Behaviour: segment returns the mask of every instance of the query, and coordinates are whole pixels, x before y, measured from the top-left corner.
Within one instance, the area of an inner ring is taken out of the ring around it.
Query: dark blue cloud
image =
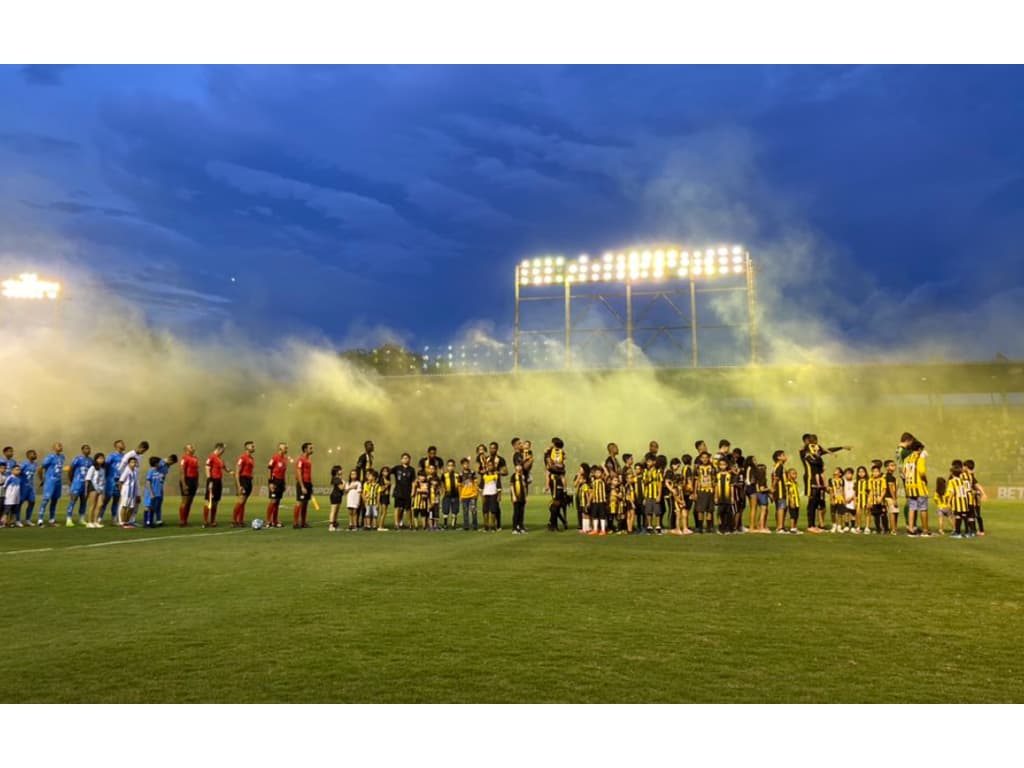
[[[69,65],[26,65],[21,67],[21,74],[26,83],[33,85],[50,86],[57,86],[62,85],[64,72],[71,67]]]
[[[437,342],[484,318],[501,334],[511,322],[511,269],[522,256],[551,251],[579,253],[659,239],[745,242],[761,264],[764,301],[783,329],[806,312],[823,335],[863,345],[909,312],[941,329],[952,291],[965,306],[998,307],[998,321],[1022,286],[1019,251],[1024,203],[1021,76],[1018,68],[916,67],[88,67],[75,72],[74,89],[31,89],[26,85],[60,81],[60,71],[0,68],[0,99],[23,106],[0,117],[0,156],[8,180],[0,190],[0,245],[7,254],[43,235],[128,273],[117,290],[144,285],[147,304],[163,289],[170,306],[187,305],[254,330],[312,328],[336,340],[393,330],[412,343]],[[144,265],[160,265],[159,280],[146,280]]]

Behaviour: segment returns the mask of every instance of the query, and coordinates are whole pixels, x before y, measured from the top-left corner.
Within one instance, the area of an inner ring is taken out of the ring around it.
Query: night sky
[[[792,336],[813,321],[816,334],[849,345],[896,345],[906,335],[950,337],[969,358],[1024,354],[1017,328],[1024,317],[1024,72],[1019,68],[963,67],[206,67],[30,67],[0,67],[0,259],[8,269],[23,266],[61,275],[71,265],[88,268],[117,293],[145,306],[152,322],[187,336],[234,328],[261,338],[299,332],[344,346],[376,344],[392,335],[415,347],[460,337],[473,327],[505,339],[512,324],[512,269],[521,258],[549,253],[597,253],[655,241],[744,243],[760,266],[767,323]]]

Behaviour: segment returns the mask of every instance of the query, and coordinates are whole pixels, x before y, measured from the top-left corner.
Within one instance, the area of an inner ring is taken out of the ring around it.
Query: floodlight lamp
[[[582,263],[588,262],[589,258],[587,254],[582,254],[579,257],[579,261]]]
[[[706,267],[706,274],[710,275],[714,275],[715,273],[715,268],[713,264],[708,264]]]
[[[587,274],[585,273],[581,273],[578,277],[579,281],[582,282],[587,282]]]
[[[744,270],[743,266],[741,265],[735,265],[733,268],[734,273],[738,274],[743,272]]]
[[[655,268],[654,272],[653,273],[653,277],[656,279],[661,279],[664,275],[663,270],[660,268]]]
[[[719,264],[724,265],[728,264],[728,258],[723,256],[719,258]]]
[[[526,259],[521,263],[521,267],[526,268],[528,268],[531,264],[530,259]]]
[[[686,277],[688,273],[687,267],[683,267],[678,270],[678,276],[681,277]]]
[[[702,268],[699,263],[694,266],[693,271],[695,275],[699,275],[702,274]]]
[[[537,267],[541,266],[541,259],[536,257],[533,261],[533,267]]]
[[[641,279],[647,279],[649,275],[649,273],[645,270],[644,270],[640,272],[640,275]]]
[[[719,247],[718,251],[718,255],[723,256],[728,254],[728,250],[727,248],[723,246],[724,247]]]
[[[560,256],[555,259],[556,266],[557,265],[561,266],[564,262],[564,258]]]
[[[742,251],[742,247],[737,245],[732,248],[732,253],[734,256],[738,256],[742,254],[743,250]]]
[[[570,264],[568,269],[571,274],[575,274],[578,270],[578,266],[575,264]]]
[[[552,277],[549,275],[544,277],[544,283],[549,285],[552,281]]]
[[[529,278],[525,276],[523,276],[520,281],[521,285],[529,285]]]
[[[741,264],[743,259],[741,255],[736,255],[735,257],[734,255],[732,260],[734,264]]]
[[[663,258],[664,254],[664,250],[659,249],[655,251],[654,256],[658,259]]]
[[[681,253],[681,258],[684,263],[689,261],[689,254],[686,250]]]
[[[715,253],[714,249],[707,249],[705,252],[705,256],[708,257],[712,257],[716,254]]]
[[[672,259],[677,258],[678,254],[677,250],[673,249],[669,249],[667,253],[668,258]]]
[[[551,275],[553,271],[553,267],[548,266],[544,268],[544,274],[547,275]]]
[[[559,274],[560,275],[556,275],[555,280],[556,283],[562,283],[563,281],[563,276]]]
[[[553,261],[551,257],[548,257],[544,259],[544,266],[548,266],[552,265]]]
[[[632,251],[629,255],[629,260],[631,264],[635,263],[640,259],[640,254],[636,251]]]
[[[609,262],[613,260],[614,256],[611,252],[607,252],[603,255],[603,259],[605,262]]]

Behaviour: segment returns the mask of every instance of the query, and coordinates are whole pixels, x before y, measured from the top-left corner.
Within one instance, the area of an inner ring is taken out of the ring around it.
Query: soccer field
[[[529,535],[471,532],[327,533],[325,507],[309,530],[159,529],[29,529],[0,531],[0,560],[7,590],[0,610],[6,651],[0,663],[0,699],[7,702],[599,702],[1007,702],[1024,700],[1020,639],[1024,634],[1024,521],[1018,505],[988,503],[984,514],[989,536],[976,540],[838,535],[770,536],[613,536],[602,538],[546,532],[543,499],[534,499],[528,513]],[[176,519],[177,498],[167,499],[167,520]],[[265,501],[253,501],[248,517],[263,513]]]

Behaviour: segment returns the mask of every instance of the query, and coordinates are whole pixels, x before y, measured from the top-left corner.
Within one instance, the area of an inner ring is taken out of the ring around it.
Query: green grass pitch
[[[545,532],[543,499],[534,499],[527,515],[530,534],[454,532],[327,533],[325,507],[310,530],[143,530],[29,529],[0,531],[0,563],[7,587],[0,610],[6,651],[0,662],[0,700],[8,702],[550,702],[979,702],[1024,700],[1021,640],[1024,630],[1024,521],[1016,504],[986,504],[987,538],[967,541],[852,536],[586,537]],[[255,500],[247,516],[262,515],[266,500]],[[176,520],[177,499],[169,498],[166,519]],[[220,515],[230,521],[231,502],[227,498]]]

